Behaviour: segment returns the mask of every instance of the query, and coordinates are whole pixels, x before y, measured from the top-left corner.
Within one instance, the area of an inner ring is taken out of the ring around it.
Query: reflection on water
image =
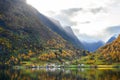
[[[20,70],[16,69],[18,70],[12,69],[7,69],[5,70],[1,69],[0,72],[0,80],[120,80],[120,70],[118,69],[89,69],[85,68],[73,69],[58,69],[60,68],[56,69],[57,68],[49,69],[42,69],[44,68],[40,69],[34,68],[32,69],[22,69]]]

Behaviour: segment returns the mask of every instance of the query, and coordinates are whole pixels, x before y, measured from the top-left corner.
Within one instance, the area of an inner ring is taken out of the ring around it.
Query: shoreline
[[[58,66],[48,66],[50,67],[46,66],[22,66],[24,65],[20,66],[22,65],[18,66],[17,65],[12,67],[16,69],[29,68],[27,69],[32,68],[52,68],[50,69],[55,68],[89,68],[102,69],[102,68],[104,69],[107,68],[105,69],[110,68],[116,68],[120,69],[120,65],[83,65],[85,66],[72,65]]]

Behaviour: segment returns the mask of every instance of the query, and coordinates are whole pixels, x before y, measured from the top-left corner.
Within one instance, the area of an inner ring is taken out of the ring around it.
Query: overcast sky
[[[71,26],[75,33],[78,37],[80,40],[91,41],[95,41],[102,40],[107,41],[108,37],[109,39],[112,35],[120,33],[120,0],[27,0],[27,2],[33,6],[39,11],[45,15],[53,18],[60,21],[60,23],[64,26]]]

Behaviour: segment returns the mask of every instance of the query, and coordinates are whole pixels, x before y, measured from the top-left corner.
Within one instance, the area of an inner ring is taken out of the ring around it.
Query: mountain
[[[63,28],[60,22],[59,21],[49,17],[47,17],[48,19],[56,25],[57,25],[57,27]]]
[[[84,49],[89,51],[92,52],[96,51],[97,49],[104,45],[104,42],[100,41],[96,42],[82,42],[83,46],[84,44]]]
[[[116,39],[112,42],[100,48],[99,48],[97,52],[103,55],[103,57],[107,60],[105,61],[112,62],[120,62],[120,34],[117,39]]]
[[[0,64],[6,64],[10,65],[19,64],[25,61],[33,61],[33,65],[34,64],[40,61],[44,62],[45,61],[50,61],[54,60],[62,62],[65,61],[62,59],[69,59],[69,60],[73,59],[76,54],[75,50],[76,50],[72,44],[76,43],[72,37],[66,34],[66,33],[62,28],[58,27],[52,22],[49,19],[42,15],[35,9],[29,5],[26,4],[25,0],[0,0]],[[26,63],[25,63],[23,64],[28,64]],[[32,60],[34,59],[35,61]]]
[[[117,37],[113,36],[105,43],[107,44],[113,42],[116,38]]]
[[[73,39],[73,43],[79,47],[79,48],[83,48],[83,44],[82,43],[77,37],[74,33],[71,27],[70,26],[66,26],[65,28],[64,26],[64,30],[65,30],[67,35],[68,35]]]
[[[71,29],[72,35],[71,35],[67,32],[68,30],[63,28],[59,22],[60,21],[54,20],[56,19],[49,18],[43,15],[44,14],[39,14],[40,20],[49,28],[61,36],[63,37],[61,38],[63,38],[71,43],[76,47],[81,49],[82,47],[83,49],[83,45],[82,44],[74,34],[72,30]]]
[[[67,34],[76,39],[77,39],[77,38],[74,33],[71,27],[70,26],[66,26],[65,28],[64,26],[64,30],[65,30]]]
[[[106,44],[108,44],[112,42],[116,39],[116,35],[115,35],[111,37],[110,38],[105,44],[103,41],[93,42],[87,42],[83,41],[82,43],[84,47],[84,49],[90,51],[90,52],[94,52],[98,49]]]
[[[120,61],[120,34],[115,40],[110,43],[108,43],[103,46],[99,48],[94,52],[92,52],[88,55],[84,57],[78,59],[79,63],[97,65],[106,65],[110,64],[108,65],[112,64],[112,67],[118,67],[117,64],[119,65]]]

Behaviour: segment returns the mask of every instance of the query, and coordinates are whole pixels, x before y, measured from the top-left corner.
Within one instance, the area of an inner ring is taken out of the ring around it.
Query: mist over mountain
[[[68,28],[67,30],[68,27],[66,28],[67,27],[63,28],[59,22],[60,21],[55,20],[51,18],[49,18],[43,15],[44,14],[39,14],[40,19],[44,24],[45,25],[52,30],[61,36],[63,37],[61,38],[63,38],[74,45],[75,47],[79,48],[83,48],[83,46],[80,41],[79,39],[78,41],[78,39],[74,33],[73,32],[71,28],[69,26],[69,30]]]
[[[109,38],[106,42],[104,41],[96,41],[88,42],[90,41],[86,42],[88,41],[82,41],[83,46],[84,44],[84,49],[89,51],[92,52],[96,51],[96,50],[105,45],[113,42],[118,36],[118,34],[114,34],[113,36]]]
[[[64,26],[64,30],[68,33],[67,34],[73,37],[76,37],[77,38],[74,33],[71,27],[70,26],[66,26],[65,28]]]
[[[14,64],[18,64],[22,61],[28,61],[33,57],[40,61],[47,61],[56,59],[57,62],[57,60],[62,62],[62,59],[70,59],[70,60],[74,58],[75,55],[76,57],[76,48],[72,45],[78,46],[80,49],[81,45],[81,44],[75,41],[77,40],[73,38],[70,34],[69,36],[66,31],[60,26],[55,23],[40,13],[35,9],[29,5],[26,4],[24,0],[0,0],[0,59],[1,63],[0,64],[9,64],[13,65]],[[81,50],[79,53],[83,53]],[[48,57],[49,55],[49,59]]]
[[[99,53],[103,54],[103,57],[107,60],[111,61],[111,60],[116,62],[120,61],[119,53],[120,53],[119,47],[120,35],[117,39],[114,35],[105,43],[102,41],[92,42],[82,41],[82,42],[77,38],[72,29],[70,26],[63,27],[60,23],[60,22],[52,18],[50,18],[44,15],[39,12],[34,8],[26,3],[25,0],[1,0],[0,3],[0,65],[6,64],[10,65],[21,64],[25,62],[31,62],[31,64],[39,62],[45,62],[43,63],[49,62],[53,62],[64,63],[69,60],[72,64],[72,60],[77,59],[82,57],[80,56],[85,56],[89,55],[89,51],[92,52],[96,52],[98,56],[101,57],[101,55],[99,56]],[[113,28],[113,33],[116,32],[116,28],[119,29],[119,27],[114,28],[110,27],[112,28],[105,30],[111,33]],[[118,30],[117,35],[119,31],[120,30]]]
[[[99,41],[97,42],[82,42],[83,46],[84,44],[84,49],[89,51],[92,52],[96,51],[96,50],[105,44],[103,41]]]

